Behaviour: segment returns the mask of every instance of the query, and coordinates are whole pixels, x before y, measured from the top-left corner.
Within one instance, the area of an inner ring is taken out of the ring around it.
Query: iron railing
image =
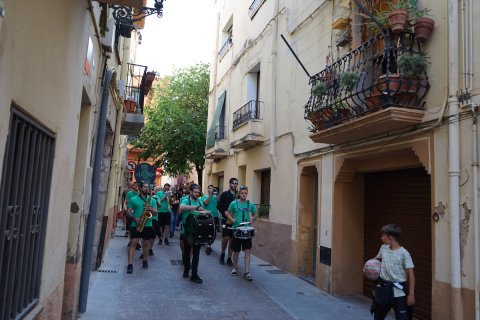
[[[221,140],[226,139],[226,126],[222,125],[217,125],[215,128],[215,140]]]
[[[430,87],[426,72],[410,77],[404,76],[397,68],[398,58],[403,55],[425,55],[420,48],[420,44],[414,40],[414,35],[410,33],[402,33],[398,35],[390,35],[389,29],[373,37],[346,55],[329,65],[323,70],[310,78],[311,94],[304,111],[304,117],[311,125],[308,129],[313,132],[335,126],[348,120],[358,118],[391,106],[421,109],[424,105],[423,100]],[[354,80],[347,84],[344,79],[349,78]],[[324,86],[320,90],[316,92],[318,88]]]
[[[261,119],[260,116],[260,107],[261,101],[251,100],[239,109],[233,113],[233,130],[237,129],[238,127],[252,119]]]
[[[249,15],[252,20],[256,14],[259,10],[261,6],[265,3],[266,0],[254,0],[251,4],[249,8]]]
[[[232,35],[230,35],[223,44],[219,52],[218,53],[219,58],[222,59],[229,50],[230,46],[232,42]]]
[[[52,172],[54,157],[55,136],[47,129],[16,109],[12,109],[12,114],[3,167],[0,192],[0,319],[22,319],[38,302],[40,292],[42,268],[44,256],[45,239]]]
[[[147,66],[139,65],[137,64],[127,63],[128,70],[127,75],[126,92],[125,90],[126,98],[127,112],[143,113],[144,100],[144,96],[146,92],[145,87],[147,80],[146,78],[147,74]],[[129,108],[128,104],[132,102],[136,104]]]

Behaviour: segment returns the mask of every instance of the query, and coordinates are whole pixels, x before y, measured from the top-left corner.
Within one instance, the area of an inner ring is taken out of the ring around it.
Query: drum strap
[[[188,201],[190,206],[193,205],[191,203],[191,199],[192,198],[188,197]],[[203,205],[202,202],[197,199],[197,201],[200,205],[203,209]]]
[[[236,200],[237,208],[240,211],[242,211],[242,222],[246,222],[245,219],[245,212],[248,212],[250,208],[250,202],[251,201],[247,200],[247,208],[240,208],[239,204],[239,200]]]

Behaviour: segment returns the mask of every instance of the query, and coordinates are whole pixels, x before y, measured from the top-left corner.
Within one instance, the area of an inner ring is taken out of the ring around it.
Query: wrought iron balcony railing
[[[254,0],[250,6],[249,9],[249,15],[252,20],[254,17],[266,0]]]
[[[362,117],[373,112],[393,106],[397,107],[421,109],[424,105],[423,100],[430,86],[426,72],[427,58],[421,50],[420,45],[414,38],[413,34],[403,33],[396,35],[390,35],[389,29],[370,39],[357,48],[328,66],[310,79],[311,95],[305,107],[304,117],[310,123],[309,130],[314,132],[335,126],[348,120]]]
[[[218,53],[219,58],[222,59],[229,50],[230,46],[232,42],[232,35],[230,35],[223,44],[219,52]]]
[[[251,100],[239,109],[233,113],[233,130],[237,129],[238,127],[252,119],[257,119],[257,120],[261,119],[260,116],[260,107],[261,101]]]
[[[269,218],[270,206],[271,208],[270,204],[255,204],[257,211],[258,215],[260,218],[264,218],[268,219]]]
[[[147,70],[147,66],[140,65],[128,63],[127,65],[128,69],[125,96],[125,105],[128,113],[143,113],[144,100],[144,96],[146,93],[146,88],[147,82],[151,83],[148,79]]]
[[[215,140],[222,140],[226,139],[226,126],[222,125],[217,125],[215,129]]]

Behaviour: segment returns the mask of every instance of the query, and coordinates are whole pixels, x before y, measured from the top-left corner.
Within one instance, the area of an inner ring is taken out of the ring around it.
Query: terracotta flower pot
[[[125,106],[127,113],[135,113],[136,109],[136,102],[131,100],[124,100]]]
[[[401,84],[402,82],[400,78],[400,75],[396,74],[389,74],[388,77],[385,75],[380,76],[377,81],[377,85],[381,88],[380,89],[381,92],[385,92],[394,93],[400,90]]]
[[[420,18],[415,21],[414,27],[415,37],[418,41],[423,42],[424,42],[429,39],[430,36],[433,31],[435,23],[436,22],[432,19],[428,18]]]
[[[408,12],[407,11],[402,9],[397,9],[399,10],[394,10],[390,12],[387,16],[390,25],[393,33],[399,33],[404,31],[408,16]]]

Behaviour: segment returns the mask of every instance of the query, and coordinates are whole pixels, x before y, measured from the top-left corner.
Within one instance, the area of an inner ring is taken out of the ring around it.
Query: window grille
[[[249,8],[249,15],[252,20],[254,17],[266,0],[254,0],[251,4]]]
[[[0,319],[19,319],[24,317],[38,302],[41,280],[41,270],[43,257],[49,197],[54,155],[55,137],[50,131],[34,120],[15,109],[12,109],[9,135],[7,139],[0,191]]]

